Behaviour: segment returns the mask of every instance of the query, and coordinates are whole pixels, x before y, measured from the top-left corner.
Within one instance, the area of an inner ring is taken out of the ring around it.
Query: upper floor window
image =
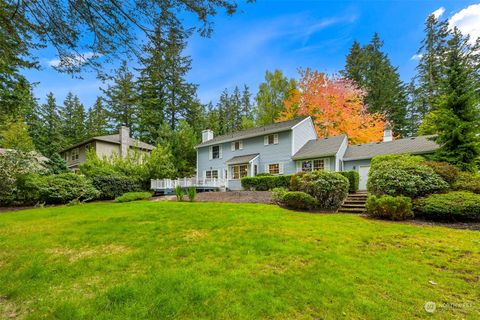
[[[71,152],[71,160],[74,161],[79,159],[79,150],[77,147],[75,150],[74,148]]]
[[[218,159],[222,158],[222,149],[220,145],[215,145],[217,146],[211,146],[210,149],[210,159]]]
[[[243,149],[243,141],[236,141],[231,143],[231,150],[234,151]]]
[[[264,145],[269,145],[278,144],[278,134],[271,134],[264,137]]]

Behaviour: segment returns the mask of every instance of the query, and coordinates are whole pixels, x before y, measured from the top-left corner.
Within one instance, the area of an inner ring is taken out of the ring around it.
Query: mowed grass
[[[95,203],[71,207],[45,208],[0,214],[0,318],[13,319],[316,319],[408,319],[419,318],[448,319],[453,318],[478,319],[480,315],[480,233],[436,227],[425,227],[371,220],[352,215],[326,214],[308,214],[285,210],[271,205],[204,203],[145,202],[121,203]],[[436,302],[436,310],[432,315],[423,308],[427,301]]]

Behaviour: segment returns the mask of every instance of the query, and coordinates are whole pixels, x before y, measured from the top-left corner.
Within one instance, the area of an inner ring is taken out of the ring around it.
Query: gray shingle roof
[[[255,128],[249,129],[215,137],[212,139],[198,145],[197,144],[197,148],[225,142],[233,141],[241,139],[249,138],[267,134],[275,133],[289,130],[297,124],[309,117],[302,117],[290,120],[267,125]]]
[[[81,142],[67,148],[61,151],[62,152],[69,150],[93,141],[102,141],[111,143],[116,144],[120,144],[120,134],[112,134],[114,135],[97,136]],[[155,146],[146,143],[136,139],[130,138],[129,139],[128,144],[129,146],[147,150],[151,150],[155,149]]]
[[[341,145],[346,138],[346,135],[338,135],[340,136],[335,136],[310,140],[292,157],[294,160],[321,157],[331,156],[335,155],[338,151]]]
[[[439,148],[438,144],[431,139],[435,137],[435,135],[430,135],[428,136],[423,136],[400,139],[389,142],[381,142],[358,145],[354,145],[348,146],[347,150],[344,156],[344,161],[352,160],[369,159],[375,156],[391,154],[401,154],[405,153],[412,154],[420,154],[433,152]]]
[[[238,164],[242,164],[247,163],[252,160],[259,155],[257,152],[256,154],[252,154],[239,156],[236,156],[226,161],[226,164],[231,164],[229,165]]]

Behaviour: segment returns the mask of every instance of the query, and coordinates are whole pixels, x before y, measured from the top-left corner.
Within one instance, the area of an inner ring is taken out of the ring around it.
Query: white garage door
[[[368,173],[370,168],[370,166],[359,166],[359,174],[360,178],[359,185],[359,190],[366,190],[367,188]]]

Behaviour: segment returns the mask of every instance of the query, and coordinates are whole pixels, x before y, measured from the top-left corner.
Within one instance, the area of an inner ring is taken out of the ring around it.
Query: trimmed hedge
[[[272,189],[272,196],[273,202],[277,203],[278,204],[282,203],[283,197],[288,191],[288,189],[281,187],[277,188]]]
[[[142,187],[142,182],[136,178],[119,175],[100,175],[91,177],[92,184],[96,189],[100,191],[99,199],[106,200],[110,200],[129,192],[140,192],[145,190]]]
[[[315,171],[307,173],[298,173],[293,176],[291,180],[291,191],[301,191],[310,195],[316,199],[319,207],[325,209],[338,209],[346,198],[348,194],[348,188],[349,184],[348,179],[339,173],[320,171]]]
[[[359,189],[359,181],[360,177],[358,171],[354,170],[350,170],[352,171],[347,171],[337,172],[347,178],[349,182],[349,193],[356,193]]]
[[[412,202],[411,198],[400,196],[395,197],[387,195],[377,197],[373,195],[368,197],[366,204],[366,210],[368,215],[372,217],[385,219],[396,220],[405,220],[414,216],[412,209]]]
[[[435,194],[425,198],[418,199],[415,203],[414,208],[417,216],[419,216],[429,220],[446,221],[480,221],[480,195],[464,191],[454,191],[444,194]]]
[[[456,181],[452,186],[452,189],[457,190],[461,190],[473,192],[473,193],[480,194],[480,174],[474,174],[467,172],[461,172],[458,177]]]
[[[395,156],[390,155],[388,156],[374,157],[370,168],[367,189],[373,194],[378,196],[383,195],[388,195],[395,196],[402,195],[415,198],[443,191],[449,188],[449,185],[438,175],[434,171],[431,167],[424,165],[421,157],[414,156],[399,155]]]
[[[270,175],[266,175],[258,176],[253,177],[245,177],[241,179],[241,182],[243,189],[247,190],[262,191],[266,191],[281,187],[289,189],[292,175],[275,175],[277,176]]]
[[[283,195],[282,200],[282,204],[286,207],[292,209],[306,210],[310,210],[314,208],[317,204],[317,200],[309,194],[302,192],[297,192],[293,191],[291,192],[287,192]]]
[[[121,203],[134,201],[141,200],[145,200],[150,198],[151,197],[151,193],[149,192],[128,192],[116,198],[115,201]]]
[[[22,182],[23,193],[28,194],[28,199],[24,202],[34,203],[39,202],[49,204],[65,204],[71,202],[72,200],[85,201],[93,200],[99,196],[99,191],[94,188],[90,182],[83,176],[71,173],[66,173],[62,174],[44,176],[36,175],[32,175],[26,176]]]

